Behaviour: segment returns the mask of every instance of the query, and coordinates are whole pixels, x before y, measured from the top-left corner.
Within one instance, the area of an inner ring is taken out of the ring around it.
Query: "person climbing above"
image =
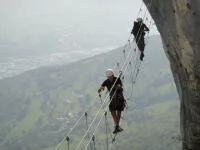
[[[144,55],[145,40],[144,42],[145,31],[149,31],[149,29],[143,22],[142,18],[137,18],[137,22],[135,21],[134,20],[134,25],[132,30],[131,33],[132,34],[134,35],[137,45],[141,53],[140,55],[140,59],[142,62]]]
[[[109,92],[110,100],[109,109],[113,118],[115,126],[115,128],[113,132],[113,134],[115,134],[124,130],[119,126],[121,116],[121,112],[124,110],[125,104],[125,100],[123,95],[123,91],[121,79],[114,76],[114,73],[112,69],[108,69],[106,72],[106,75],[107,79],[102,83],[100,88],[98,90],[99,95],[104,89],[105,87],[107,88]],[[120,75],[121,77],[121,72]]]

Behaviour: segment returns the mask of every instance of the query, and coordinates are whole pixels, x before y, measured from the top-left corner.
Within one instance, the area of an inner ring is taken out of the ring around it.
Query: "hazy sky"
[[[140,6],[141,6],[141,0],[76,0],[0,0],[0,17],[1,21],[0,28],[0,44],[4,44],[8,42],[21,42],[31,38],[33,39],[45,35],[51,35],[51,33],[68,34],[80,33],[81,34],[88,33],[97,34],[113,34],[122,35],[122,39],[129,34],[132,26],[133,20],[135,19]],[[142,12],[144,13],[144,4]],[[140,16],[144,15],[141,12]]]

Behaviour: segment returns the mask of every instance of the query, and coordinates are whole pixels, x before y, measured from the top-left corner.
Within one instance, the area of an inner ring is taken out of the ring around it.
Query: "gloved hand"
[[[102,89],[100,87],[98,90],[98,93],[100,93]]]

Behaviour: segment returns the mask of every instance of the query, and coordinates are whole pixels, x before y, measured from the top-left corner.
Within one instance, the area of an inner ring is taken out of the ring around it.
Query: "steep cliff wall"
[[[184,150],[200,150],[200,0],[144,0],[144,1],[150,12],[154,20],[161,35],[165,52],[170,62],[171,67],[179,96],[180,97],[181,109],[180,113],[181,125],[182,141]]]

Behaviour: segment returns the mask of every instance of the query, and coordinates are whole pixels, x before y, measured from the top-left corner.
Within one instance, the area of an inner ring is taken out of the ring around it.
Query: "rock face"
[[[161,35],[165,52],[170,62],[171,69],[173,74],[177,89],[180,98],[181,108],[180,114],[181,124],[181,129],[183,150],[200,150],[200,0],[143,0],[145,3],[154,20]]]

